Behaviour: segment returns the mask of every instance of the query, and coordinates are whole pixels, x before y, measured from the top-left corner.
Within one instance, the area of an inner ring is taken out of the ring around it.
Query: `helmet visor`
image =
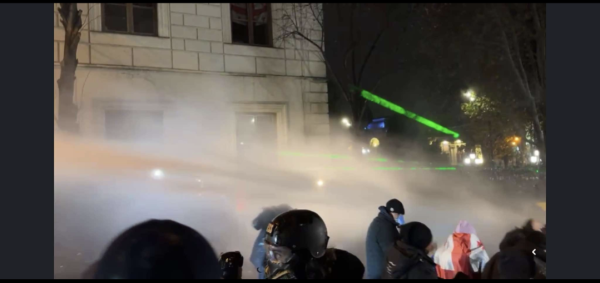
[[[275,246],[265,241],[264,247],[265,247],[266,252],[266,256],[269,261],[275,264],[283,264],[288,262],[291,258],[293,254],[291,249],[287,248],[288,247]]]

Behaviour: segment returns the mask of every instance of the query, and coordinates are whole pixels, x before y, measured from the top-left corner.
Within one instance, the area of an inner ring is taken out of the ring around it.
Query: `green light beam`
[[[373,169],[378,170],[393,171],[396,170],[403,170],[403,168],[401,167],[377,167]]]
[[[459,134],[444,127],[432,121],[418,115],[412,112],[406,110],[402,107],[386,100],[380,97],[365,90],[361,90],[361,96],[366,99],[370,101],[380,105],[402,115],[403,115],[427,126],[443,133],[451,135],[455,138],[459,138]]]

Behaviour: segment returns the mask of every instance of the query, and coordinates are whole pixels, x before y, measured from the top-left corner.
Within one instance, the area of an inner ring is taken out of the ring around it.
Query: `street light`
[[[535,150],[534,153],[535,156],[539,156],[540,153],[539,150]]]
[[[152,177],[155,179],[162,179],[164,176],[164,172],[160,169],[154,169],[152,172]]]
[[[380,143],[379,139],[378,139],[374,137],[374,139],[373,137],[370,141],[370,146],[374,148],[377,148],[380,144]]]
[[[351,124],[348,118],[342,118],[341,123],[344,127],[348,128],[351,127]]]
[[[538,161],[538,157],[536,156],[531,156],[530,158],[530,162],[534,164],[536,164]]]
[[[469,90],[463,94],[465,97],[470,99],[474,98],[474,92],[471,90]]]

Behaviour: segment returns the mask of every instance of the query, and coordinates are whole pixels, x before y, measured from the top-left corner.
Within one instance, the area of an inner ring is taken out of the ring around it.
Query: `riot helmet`
[[[273,263],[280,264],[288,263],[295,254],[307,253],[314,258],[321,258],[326,252],[329,239],[326,226],[321,217],[315,212],[308,210],[291,210],[276,217],[270,222],[266,230],[265,240],[265,247],[267,254],[267,259]]]

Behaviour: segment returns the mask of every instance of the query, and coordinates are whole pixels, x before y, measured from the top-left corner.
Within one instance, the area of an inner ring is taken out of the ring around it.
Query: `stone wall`
[[[276,28],[281,22],[278,18],[286,4],[272,3],[274,48],[231,44],[230,4],[186,3],[158,3],[158,36],[144,36],[101,32],[101,3],[78,3],[78,8],[82,10],[84,26],[77,54],[79,63],[76,86],[76,102],[80,107],[79,119],[83,134],[89,136],[101,136],[103,118],[98,114],[104,102],[111,101],[112,105],[136,105],[146,108],[147,102],[160,108],[163,102],[174,105],[187,105],[188,110],[172,112],[193,114],[184,118],[199,123],[206,120],[198,118],[189,107],[214,103],[230,114],[223,114],[226,124],[231,122],[232,109],[226,109],[231,103],[286,104],[288,141],[291,146],[296,142],[304,142],[306,138],[327,136],[329,131],[325,64],[312,46],[301,40],[280,40],[281,31]],[[64,50],[64,29],[60,26],[57,10],[59,4],[55,3],[54,20],[54,44],[55,82],[60,75],[60,63]],[[55,114],[58,114],[58,89],[55,83]],[[310,27],[310,32],[319,35],[318,27]],[[182,121],[166,116],[170,121],[166,125]],[[227,128],[227,134],[231,134],[231,128]]]

